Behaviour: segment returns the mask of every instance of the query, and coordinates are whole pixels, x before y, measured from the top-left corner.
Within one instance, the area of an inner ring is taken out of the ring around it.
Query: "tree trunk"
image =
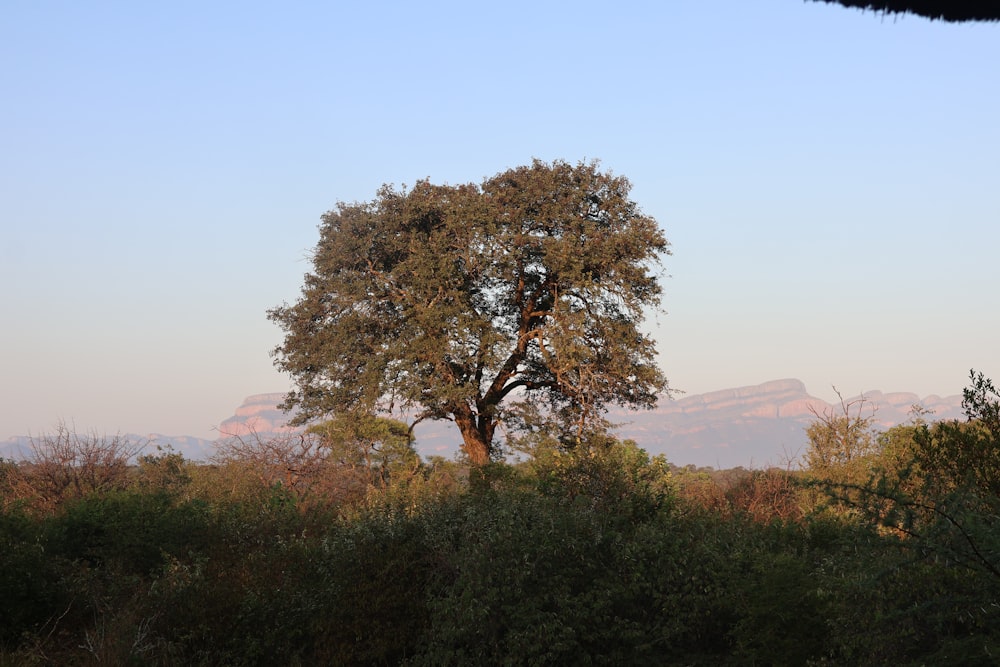
[[[474,468],[481,468],[491,462],[491,456],[492,444],[478,427],[475,417],[470,409],[466,407],[464,409],[455,411],[454,420],[460,431],[463,438],[463,448],[470,463]]]

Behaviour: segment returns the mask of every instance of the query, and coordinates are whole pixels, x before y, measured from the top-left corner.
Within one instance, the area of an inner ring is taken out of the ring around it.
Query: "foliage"
[[[320,437],[306,433],[287,433],[265,437],[255,432],[243,436],[231,436],[220,441],[212,461],[226,468],[225,473],[234,478],[234,490],[239,484],[239,477],[247,475],[254,476],[266,489],[279,485],[300,499],[310,498],[324,480],[325,475],[330,469],[328,452]],[[328,484],[322,491],[331,491]]]
[[[969,421],[944,421],[931,424],[918,423],[909,434],[912,440],[905,449],[910,455],[898,469],[884,472],[863,489],[866,514],[873,522],[907,536],[922,554],[945,558],[969,568],[986,572],[1000,583],[1000,431],[1000,402],[996,389],[987,377],[971,372],[971,387],[964,390],[963,404]]]
[[[413,446],[413,434],[411,429],[401,421],[370,415],[348,414],[310,427],[307,432],[319,436],[329,462],[352,473],[366,486],[386,490],[392,481],[400,482],[413,477],[418,472],[421,465],[419,456]]]
[[[17,461],[0,458],[0,511],[6,511],[25,506],[28,499],[37,495],[32,485],[25,475],[24,469]]]
[[[973,371],[970,375],[971,385],[963,390],[963,406],[968,418],[967,422],[937,422],[932,429],[924,428],[916,432],[917,450],[916,462],[926,470],[934,470],[939,492],[962,487],[968,488],[984,498],[1000,498],[1000,395],[991,380]]]
[[[66,596],[58,585],[56,571],[58,567],[51,555],[47,555],[38,535],[38,526],[21,510],[4,510],[0,515],[0,618],[5,619],[0,625],[0,646],[8,646],[23,639],[22,634],[41,628],[52,610],[65,604]]]
[[[134,484],[142,489],[155,490],[174,495],[183,493],[187,490],[191,482],[191,466],[181,453],[175,451],[169,446],[165,447],[157,446],[157,454],[146,454],[139,456],[137,460],[138,467]]]
[[[89,494],[121,490],[129,485],[129,464],[146,444],[133,442],[123,435],[101,436],[96,433],[81,434],[61,422],[54,433],[31,439],[31,456],[27,464],[19,467],[24,478],[18,488],[27,504],[39,508],[53,508],[65,501],[84,497]]]
[[[105,494],[94,494],[66,505],[49,524],[45,536],[47,547],[51,552],[72,561],[84,562],[95,568],[147,574],[160,569],[168,557],[185,554],[185,550],[203,542],[207,537],[203,505],[193,502],[177,504],[165,493],[114,492]]]
[[[649,407],[667,385],[655,362],[653,341],[636,328],[644,310],[658,306],[661,287],[651,267],[669,248],[654,219],[644,215],[629,197],[629,181],[599,171],[596,164],[535,163],[506,171],[475,185],[439,186],[420,180],[411,191],[383,187],[371,203],[343,204],[323,216],[319,243],[299,302],[271,309],[268,316],[286,331],[284,342],[274,350],[276,366],[293,376],[298,388],[289,394],[283,407],[298,408],[297,424],[332,414],[369,414],[401,404],[419,409],[418,419],[450,419],[460,428],[468,461],[479,467],[500,456],[493,434],[505,417],[505,403],[516,396],[547,404],[549,413],[585,428],[610,403]]]
[[[810,472],[828,481],[847,484],[865,482],[869,477],[872,457],[876,450],[876,433],[874,429],[875,408],[863,397],[849,401],[840,397],[840,412],[830,409],[822,412],[812,411],[817,420],[806,431],[809,441],[805,462]]]
[[[502,655],[509,664],[572,664],[601,653],[600,640],[613,633],[613,600],[602,594],[604,585],[595,581],[608,575],[597,554],[610,555],[611,543],[606,541],[581,507],[563,505],[546,498],[517,491],[474,496],[452,508],[445,516],[435,517],[435,552],[442,561],[430,603],[431,626],[416,664],[482,664]]]
[[[879,612],[867,621],[867,629],[882,623],[899,635],[892,647],[882,646],[889,654],[941,664],[992,664],[1000,651],[1000,608],[995,601],[1000,593],[1000,486],[997,473],[1000,456],[1000,398],[990,380],[973,372],[963,402],[969,420],[927,423],[919,413],[910,424],[900,425],[878,436],[879,447],[869,479],[853,484],[834,484],[835,493],[851,507],[853,513],[883,534],[885,544],[894,546],[894,555],[878,557],[881,596],[878,600],[868,595],[858,606]]]
[[[669,467],[663,456],[652,458],[632,441],[619,441],[605,434],[592,434],[589,438],[572,449],[553,448],[539,452],[527,467],[539,493],[570,503],[583,503],[626,524],[643,520],[669,507],[673,501],[675,491]]]
[[[389,474],[384,489],[373,485],[363,501],[318,502],[281,483],[270,483],[237,467],[238,461],[198,466],[160,454],[131,467],[128,488],[95,491],[44,510],[7,503],[0,514],[0,664],[296,665],[473,664],[797,665],[802,664],[995,664],[1000,647],[1000,582],[987,569],[957,558],[960,536],[930,514],[914,516],[912,535],[888,530],[890,523],[862,522],[861,502],[849,513],[804,514],[794,500],[806,497],[795,472],[670,469],[665,462],[595,429],[576,441],[557,424],[528,432],[525,462],[486,466],[484,487],[470,493],[469,469],[461,463],[434,458],[406,475]],[[990,545],[992,515],[981,515],[988,488],[979,473],[938,486],[912,485],[913,497],[945,503],[980,548]],[[376,440],[343,438],[344,449],[330,467],[364,460],[366,445],[405,435],[399,424],[371,422]],[[922,452],[916,424],[893,434],[894,461]],[[904,464],[892,479],[919,482]],[[958,506],[959,491],[980,500]],[[934,447],[967,446],[939,438]]]
[[[799,480],[792,473],[780,469],[772,468],[752,471],[734,483],[726,490],[725,495],[729,508],[736,513],[744,514],[758,523],[801,521],[804,516],[803,502]]]

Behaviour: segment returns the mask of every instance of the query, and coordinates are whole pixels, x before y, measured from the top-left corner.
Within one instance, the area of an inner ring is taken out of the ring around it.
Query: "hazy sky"
[[[248,394],[287,390],[290,382],[273,369],[269,352],[282,338],[265,309],[297,298],[321,214],[339,201],[370,200],[381,183],[473,182],[533,159],[593,160],[633,182],[633,198],[661,223],[674,248],[666,266],[666,314],[651,321],[672,386],[691,394],[797,376],[819,397],[873,390],[959,394],[972,366],[1000,380],[1000,24],[951,25],[909,16],[896,19],[802,0],[622,2],[368,2],[63,2],[7,0],[0,15],[0,437],[49,431],[62,419],[79,429],[215,437],[214,429]]]

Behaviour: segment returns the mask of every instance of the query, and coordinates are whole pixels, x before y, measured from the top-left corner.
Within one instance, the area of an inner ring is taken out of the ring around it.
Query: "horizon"
[[[673,253],[664,260],[664,310],[648,319],[669,384],[689,396],[795,377],[822,400],[876,391],[959,396],[972,368],[1000,381],[995,250],[1000,244],[1000,202],[995,191],[1000,151],[1000,88],[993,85],[1000,49],[997,24],[946,24],[913,16],[883,17],[826,3],[765,0],[759,3],[626,5],[609,12],[604,5],[471,7],[454,3],[384,7],[199,5],[139,6],[113,2],[94,7],[20,3],[3,11],[0,76],[11,101],[0,110],[5,150],[0,151],[0,307],[6,325],[0,328],[0,437],[46,433],[63,420],[85,431],[185,435],[203,438],[255,388],[290,389],[268,357],[282,335],[264,311],[297,299],[318,235],[319,216],[340,201],[370,201],[382,183],[472,183],[533,159],[600,160],[603,167],[632,181],[632,198],[663,227]]]
[[[762,387],[771,384],[791,381],[802,384],[807,394],[811,397],[822,400],[835,407],[841,398],[848,402],[861,398],[867,399],[877,393],[886,396],[897,394],[908,394],[916,396],[919,401],[926,401],[930,399],[953,399],[962,397],[961,392],[953,394],[921,394],[900,389],[887,390],[875,387],[866,389],[855,394],[841,393],[840,398],[835,394],[832,401],[815,393],[800,378],[775,378],[754,384],[720,388],[704,392],[679,394],[671,396],[660,395],[661,400],[651,410],[618,408],[611,408],[608,413],[619,412],[641,416],[647,413],[655,413],[663,409],[665,404],[664,399],[668,401],[676,401]],[[79,433],[91,433],[103,436],[117,434],[147,437],[158,436],[169,438],[195,438],[199,440],[214,441],[231,436],[218,430],[222,423],[237,416],[237,412],[255,398],[284,396],[284,392],[258,392],[245,395],[241,401],[231,407],[232,414],[220,419],[213,429],[214,433],[209,437],[188,433],[169,433],[144,429],[126,432],[119,430],[110,432],[87,428],[77,428],[75,422],[66,422],[72,431]],[[34,433],[24,433],[0,434],[0,442],[20,438],[42,437],[52,432],[61,424],[57,421],[51,429]],[[447,418],[427,422],[448,422]]]
[[[610,409],[607,416],[613,425],[612,432],[622,441],[633,441],[651,456],[664,455],[672,466],[708,466],[718,470],[737,468],[760,469],[799,463],[798,458],[808,447],[807,428],[829,409],[839,414],[841,402],[828,402],[813,395],[799,379],[782,378],[758,384],[684,396],[669,402],[661,402],[652,410]],[[123,436],[142,447],[142,454],[151,454],[164,447],[193,461],[210,461],[220,443],[236,438],[283,439],[288,419],[275,409],[283,394],[274,392],[249,395],[221,422],[212,437],[147,432],[105,434],[77,429],[75,424],[63,425],[70,436],[95,437]],[[962,396],[921,396],[908,392],[885,392],[877,389],[864,392],[864,396],[843,396],[850,413],[871,415],[873,428],[880,432],[911,420],[913,405],[922,405],[930,419],[964,419]],[[457,429],[443,420],[425,420],[415,427],[414,449],[424,458],[439,456],[455,460],[462,440]],[[15,459],[30,458],[30,443],[47,438],[51,433],[0,437],[0,458]],[[409,423],[408,412],[390,415]]]

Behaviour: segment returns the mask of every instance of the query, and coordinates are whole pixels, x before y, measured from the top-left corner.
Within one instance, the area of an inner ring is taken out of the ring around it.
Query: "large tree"
[[[658,308],[661,291],[657,268],[670,246],[656,223],[630,199],[627,179],[600,171],[596,163],[537,162],[506,171],[481,183],[451,186],[419,181],[411,190],[382,186],[373,202],[340,204],[322,217],[320,238],[299,301],[269,310],[268,316],[285,330],[285,341],[274,350],[275,365],[292,376],[297,388],[289,393],[282,407],[298,410],[297,424],[337,414],[390,411],[397,406],[415,410],[418,419],[450,419],[459,427],[470,463],[483,465],[499,452],[493,435],[514,402],[528,400],[582,429],[600,419],[608,403],[651,408],[667,383],[656,363],[653,341],[637,328],[646,309]]]

